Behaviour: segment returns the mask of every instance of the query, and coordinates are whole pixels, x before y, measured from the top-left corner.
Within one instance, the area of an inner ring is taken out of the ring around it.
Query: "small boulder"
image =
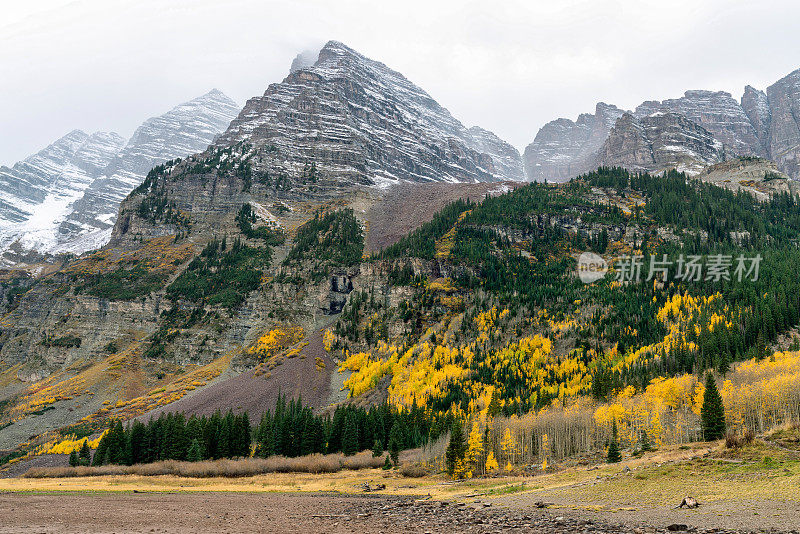
[[[688,526],[684,524],[672,524],[668,526],[667,525],[667,530],[673,532],[684,531],[688,530]]]

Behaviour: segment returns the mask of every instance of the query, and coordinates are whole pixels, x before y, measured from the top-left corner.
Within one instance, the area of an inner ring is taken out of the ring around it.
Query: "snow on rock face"
[[[638,106],[633,114],[634,119],[640,120],[666,113],[678,114],[688,120],[692,126],[684,133],[687,140],[695,138],[694,126],[698,126],[713,136],[716,141],[725,147],[725,157],[742,156],[766,157],[774,161],[780,170],[796,180],[800,177],[800,80],[800,69],[771,85],[765,93],[747,85],[739,103],[729,93],[699,90],[686,91],[683,97],[661,101],[647,101]],[[526,148],[524,156],[527,179],[561,181],[567,180],[591,169],[597,159],[608,158],[608,154],[599,154],[599,150],[611,132],[611,128],[622,113],[605,115],[613,121],[606,129],[599,126],[597,119],[600,110],[594,115],[581,115],[576,123],[562,118],[549,123],[540,129],[533,143]],[[701,158],[689,165],[688,155],[695,152],[696,146],[682,146],[684,168],[700,168],[709,155],[697,154]],[[621,124],[624,128],[630,127],[630,118]],[[632,162],[638,160],[632,154],[628,154]]]
[[[727,159],[726,148],[709,132],[680,114],[668,112],[657,112],[651,115],[640,118],[628,113],[618,120],[599,152],[594,166],[621,166],[635,171],[658,172],[672,168],[691,174],[697,174],[708,165],[718,163]]]
[[[221,92],[214,90],[205,95],[176,107],[166,114],[146,120],[128,141],[114,133],[98,132],[92,135],[76,130],[34,155],[16,164],[12,168],[0,167],[0,254],[5,254],[4,264],[14,263],[6,252],[13,246],[15,250],[80,253],[101,246],[108,238],[115,219],[119,203],[138,185],[153,166],[173,158],[186,156],[206,148],[238,112],[238,106]]]
[[[470,147],[482,153],[487,153],[492,157],[498,175],[510,180],[525,181],[525,176],[521,157],[518,150],[492,132],[476,126],[472,126],[469,130],[472,140],[469,144]]]
[[[540,129],[532,143],[526,147],[524,154],[525,172],[529,181],[566,181],[575,176],[592,170],[596,154],[608,136],[611,129],[624,112],[615,106],[600,102],[596,106],[595,114],[581,114],[575,122],[563,118],[552,121]]]
[[[668,111],[680,114],[710,132],[720,141],[738,155],[745,156],[764,156],[765,152],[759,140],[757,132],[743,108],[728,92],[720,91],[691,90],[686,92],[682,98],[665,100],[662,102],[648,101],[638,106],[634,113],[638,119],[660,111]]]
[[[306,67],[293,66],[293,70],[282,83],[272,84],[262,96],[251,98],[225,133],[214,143],[218,146],[228,146],[244,140],[258,148],[267,147],[288,165],[301,166],[313,162],[324,176],[346,183],[378,184],[391,180],[469,182],[522,178],[513,153],[506,144],[491,141],[481,132],[477,138],[430,96],[399,73],[335,41],[330,41],[322,48],[315,63]]]
[[[119,203],[140,183],[151,168],[168,160],[189,155],[205,149],[221,131],[225,129],[238,112],[239,108],[237,104],[218,90],[212,90],[207,94],[177,106],[163,115],[146,120],[135,132],[123,150],[109,163],[104,176],[94,182],[74,205],[73,210],[59,226],[59,243],[63,244],[85,233],[111,228],[114,223]]]
[[[769,87],[766,92],[770,111],[770,121],[768,138],[770,158],[778,164],[779,169],[791,177],[796,179],[800,178],[800,68]]]
[[[37,153],[15,164],[12,168],[0,167],[0,190],[3,194],[0,200],[0,231],[6,230],[15,223],[20,223],[33,216],[36,208],[50,199],[48,203],[69,198],[74,199],[95,178],[101,174],[104,168],[116,152],[124,146],[125,140],[115,133],[97,132],[91,136],[76,129]]]

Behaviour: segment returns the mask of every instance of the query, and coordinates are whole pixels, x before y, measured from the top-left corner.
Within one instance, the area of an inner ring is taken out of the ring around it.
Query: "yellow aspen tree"
[[[483,436],[478,424],[477,421],[473,423],[468,442],[467,460],[470,467],[468,478],[471,478],[473,474],[472,469],[476,471],[480,469],[481,465],[481,459],[484,451],[483,442]]]
[[[517,452],[516,443],[512,436],[510,429],[506,426],[501,443],[501,449],[504,455],[503,459],[509,464],[513,463],[516,459],[515,456]]]
[[[495,458],[493,451],[489,451],[486,462],[485,467],[487,473],[491,474],[498,470],[499,466],[497,461]]]
[[[548,436],[545,432],[542,436],[541,452],[542,462],[542,470],[546,469],[548,465],[549,445],[549,440]]]

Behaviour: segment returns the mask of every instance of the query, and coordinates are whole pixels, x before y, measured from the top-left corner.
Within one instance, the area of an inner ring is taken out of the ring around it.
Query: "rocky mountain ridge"
[[[308,54],[293,62],[292,71],[281,83],[272,84],[261,97],[250,98],[242,111],[215,143],[218,148],[245,141],[257,148],[268,146],[280,157],[282,167],[288,174],[314,162],[317,171],[329,177],[352,183],[388,185],[399,180],[420,181],[472,182],[524,179],[517,150],[493,135],[488,145],[485,131],[469,130],[429,95],[399,73],[336,41],[330,41],[323,47],[313,65],[308,66]]]
[[[618,165],[634,170],[656,172],[669,168],[677,168],[696,175],[705,167],[737,156],[766,158],[775,162],[779,170],[794,179],[800,178],[800,90],[800,68],[767,88],[766,92],[747,86],[739,102],[725,91],[688,90],[680,98],[657,101],[644,101],[624,119],[622,110],[604,117],[613,117],[614,123],[606,128],[591,128],[599,123],[601,108],[610,109],[606,104],[599,103],[595,115],[582,114],[575,123],[567,119],[557,119],[543,126],[524,153],[525,170],[529,180],[564,181],[602,165]],[[648,124],[648,142],[640,136],[642,121]],[[669,113],[683,118],[681,127],[675,119],[664,122]],[[645,154],[646,150],[667,151],[662,153]],[[652,140],[661,138],[666,142]]]
[[[0,168],[0,188],[4,193],[0,206],[0,252],[6,265],[31,254],[70,252],[78,253],[97,248],[107,241],[117,214],[119,204],[132,189],[140,184],[147,172],[156,164],[202,150],[225,128],[238,111],[238,106],[220,91],[213,90],[206,94],[177,106],[163,115],[151,118],[144,122],[127,141],[115,133],[98,132],[91,135],[75,130],[36,154],[9,168]]]

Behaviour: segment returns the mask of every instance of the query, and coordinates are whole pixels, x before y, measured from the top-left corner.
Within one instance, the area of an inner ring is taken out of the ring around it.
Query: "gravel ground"
[[[527,532],[554,534],[583,533],[671,532],[666,527],[634,529],[620,525],[605,524],[589,519],[558,516],[547,510],[501,510],[483,501],[459,505],[434,501],[395,497],[367,497],[318,494],[178,493],[32,494],[0,493],[0,533],[188,533],[202,532],[225,533],[353,532],[374,533],[433,533],[468,532],[472,533]],[[690,527],[690,532],[735,532],[720,530],[697,530]]]

